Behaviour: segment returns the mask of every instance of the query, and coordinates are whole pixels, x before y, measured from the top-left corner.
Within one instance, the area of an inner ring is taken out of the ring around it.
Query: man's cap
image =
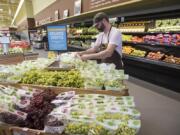
[[[104,19],[109,20],[109,19],[106,13],[102,12],[101,12],[99,13],[98,13],[94,16],[93,21],[94,25],[93,23],[93,26],[96,26],[98,22],[102,21]]]

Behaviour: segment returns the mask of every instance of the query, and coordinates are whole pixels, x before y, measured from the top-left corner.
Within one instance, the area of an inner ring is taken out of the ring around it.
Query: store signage
[[[59,25],[57,26],[47,26],[48,38],[49,50],[52,51],[62,51],[67,50],[67,30],[66,25]]]
[[[56,22],[59,18],[59,10],[56,10],[55,13],[54,19]]]
[[[109,21],[112,23],[117,22],[117,17],[113,17],[115,18],[109,18]]]
[[[81,7],[82,3],[81,5],[81,0],[75,0],[74,7],[74,15],[80,15],[81,13]]]
[[[37,21],[36,22],[36,26],[41,25],[48,23],[50,23],[52,21],[52,17],[50,17]]]
[[[89,10],[92,10],[101,8],[113,5],[121,3],[129,2],[132,1],[132,2],[136,0],[89,0],[89,4],[88,8],[89,6]]]
[[[4,36],[0,37],[0,43],[5,44],[9,44],[10,42],[10,38],[7,36]]]
[[[63,19],[67,18],[69,14],[69,10],[67,8],[65,11],[64,9],[63,15]]]
[[[125,17],[121,17],[121,22],[124,22],[125,21]]]

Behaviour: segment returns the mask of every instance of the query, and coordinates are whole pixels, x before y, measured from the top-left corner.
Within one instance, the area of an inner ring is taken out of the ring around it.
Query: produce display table
[[[10,86],[18,88],[23,88],[21,87],[27,86],[31,88],[36,88],[42,90],[51,90],[58,94],[63,92],[74,91],[77,93],[75,94],[102,94],[114,96],[127,96],[129,95],[128,90],[129,89],[125,89],[121,91],[102,90],[83,89],[73,88],[68,88],[56,87],[52,87],[46,86],[48,87],[33,85],[17,84],[4,83],[0,83],[2,85],[6,86]],[[28,135],[52,135],[48,133],[44,133],[44,131],[40,130],[36,130],[27,128],[23,128],[6,124],[0,124],[0,134],[3,135],[13,135],[17,133],[19,135],[19,134]],[[53,135],[55,135],[54,133]]]
[[[90,134],[95,131],[99,135],[108,135],[112,133],[134,135],[139,132],[141,125],[140,116],[141,116],[140,112],[136,109],[134,98],[133,96],[129,96],[128,89],[124,83],[124,79],[128,79],[128,75],[124,74],[124,70],[116,70],[114,65],[102,64],[98,64],[94,61],[84,62],[74,58],[70,53],[61,55],[60,62],[50,59],[38,58],[37,60],[25,61],[13,66],[4,66],[2,65],[0,89],[0,121],[4,123],[0,123],[0,133],[4,135],[51,135],[48,133],[57,133],[60,135],[66,133],[66,135],[85,135]],[[76,70],[67,70],[67,66],[72,66]],[[65,67],[65,71],[61,71],[61,67]],[[52,71],[46,70],[50,67]],[[72,61],[75,63],[70,63]]]

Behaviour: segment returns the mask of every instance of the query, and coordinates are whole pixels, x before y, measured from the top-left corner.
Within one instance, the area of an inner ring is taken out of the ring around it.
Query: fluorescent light
[[[0,11],[3,11],[3,9],[0,9]]]
[[[14,22],[22,6],[24,2],[24,0],[20,0],[19,4],[13,19],[11,23],[12,26]]]

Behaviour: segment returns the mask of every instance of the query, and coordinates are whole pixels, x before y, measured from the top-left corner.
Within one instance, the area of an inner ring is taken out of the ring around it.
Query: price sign
[[[47,26],[48,38],[48,42],[49,46],[48,47],[50,51],[63,51],[67,50],[67,30],[66,25],[60,25],[58,26]]]

